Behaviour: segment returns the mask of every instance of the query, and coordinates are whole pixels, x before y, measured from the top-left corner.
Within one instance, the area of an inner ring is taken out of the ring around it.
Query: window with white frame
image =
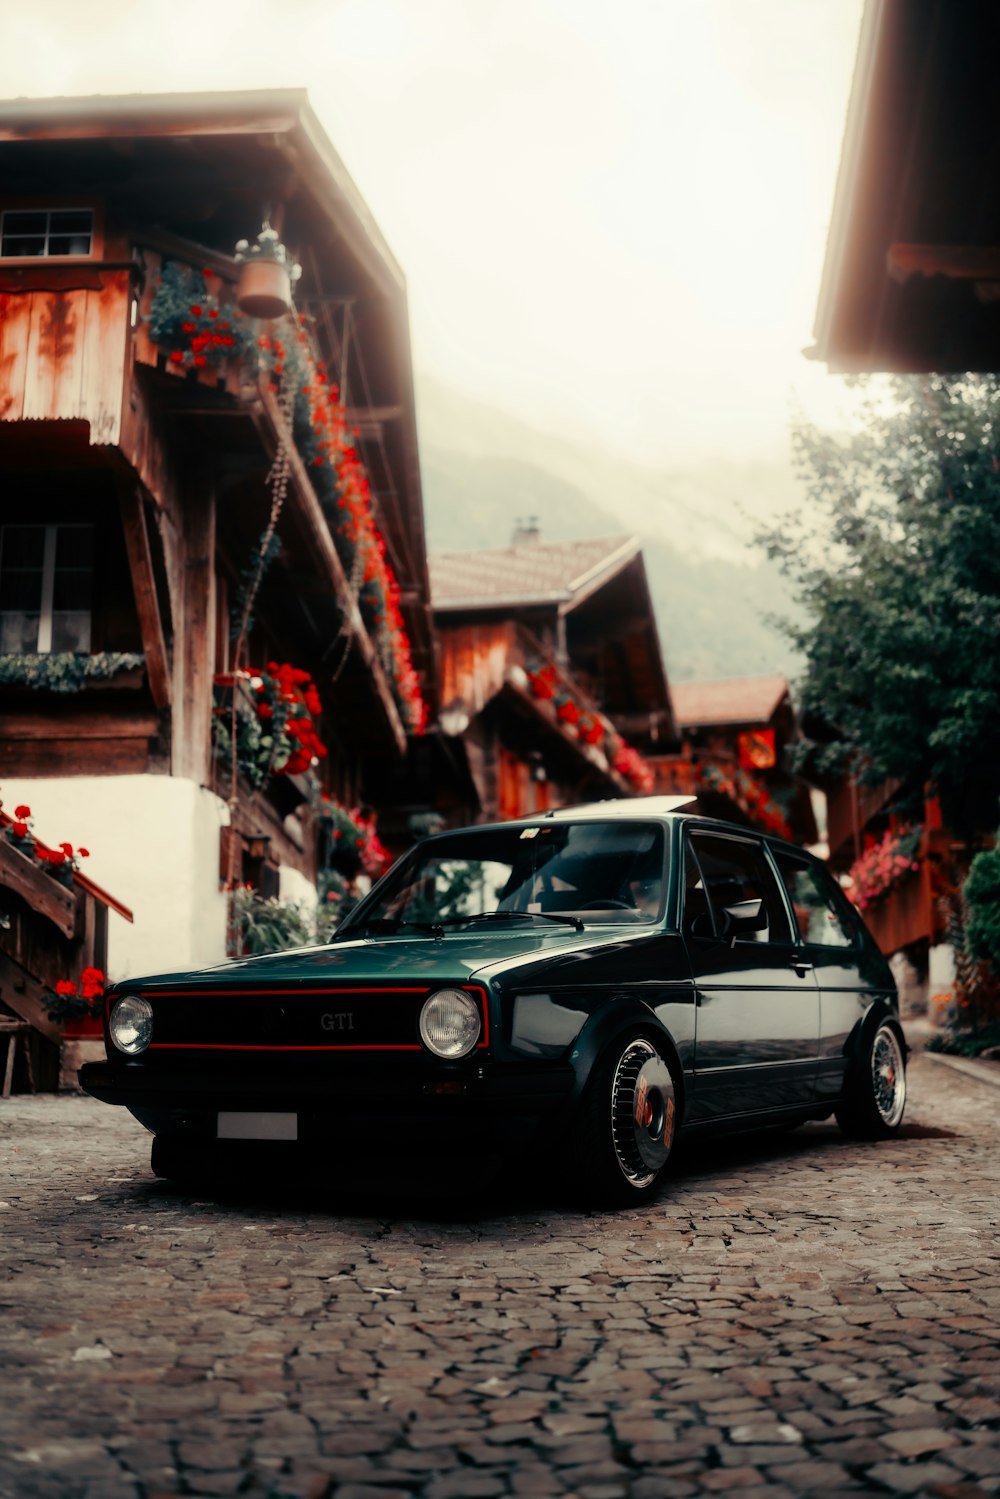
[[[46,258],[90,256],[94,241],[94,210],[90,208],[21,208],[4,210],[0,215],[0,258]]]
[[[15,524],[0,526],[0,654],[90,651],[93,572],[93,526],[85,524]]]

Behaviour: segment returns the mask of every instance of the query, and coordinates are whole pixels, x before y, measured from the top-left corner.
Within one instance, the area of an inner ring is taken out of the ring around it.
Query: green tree
[[[803,424],[792,437],[810,505],[758,537],[791,581],[807,622],[785,628],[806,662],[802,691],[803,718],[825,726],[804,751],[820,769],[852,769],[870,783],[897,777],[914,787],[935,786],[948,824],[966,839],[994,824],[1000,785],[1000,387],[993,377],[903,377],[876,383],[857,382],[864,394],[860,420],[852,431],[834,436]]]

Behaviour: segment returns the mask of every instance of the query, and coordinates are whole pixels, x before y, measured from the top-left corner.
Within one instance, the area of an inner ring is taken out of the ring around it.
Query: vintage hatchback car
[[[776,838],[680,811],[681,798],[647,798],[598,805],[430,836],[399,860],[344,922],[333,944],[118,984],[106,996],[106,1060],[81,1069],[82,1086],[97,1098],[126,1108],[153,1133],[152,1168],[157,1175],[195,1181],[207,1174],[311,1172],[314,1180],[334,1181],[348,1165],[379,1182],[438,1161],[456,1183],[478,1181],[487,1162],[514,1149],[529,1150],[562,1179],[573,1172],[594,1201],[639,1203],[653,1192],[677,1138],[835,1117],[853,1137],[888,1136],[899,1128],[904,1109],[906,1049],[891,972],[864,925],[822,863]]]

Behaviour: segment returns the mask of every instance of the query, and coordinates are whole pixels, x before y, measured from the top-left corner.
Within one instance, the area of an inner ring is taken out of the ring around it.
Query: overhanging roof
[[[552,605],[567,613],[619,574],[640,554],[641,546],[637,537],[601,539],[552,543],[533,542],[494,550],[433,554],[428,558],[434,612],[486,610]]]
[[[767,725],[789,691],[787,679],[782,674],[734,679],[672,684],[671,693],[676,719],[681,728],[712,727],[743,724],[752,725]]]
[[[995,79],[996,58],[1000,53],[1000,6],[989,0],[869,0],[865,8],[814,331],[816,344],[808,353],[838,371],[992,371],[1000,369],[1000,101]]]

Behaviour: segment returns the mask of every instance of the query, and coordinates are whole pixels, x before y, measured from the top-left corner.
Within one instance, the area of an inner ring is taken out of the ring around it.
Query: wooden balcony
[[[927,860],[923,860],[918,870],[905,878],[902,882],[868,905],[861,914],[883,953],[887,956],[922,939],[933,940],[935,925],[935,915],[930,866]]]

